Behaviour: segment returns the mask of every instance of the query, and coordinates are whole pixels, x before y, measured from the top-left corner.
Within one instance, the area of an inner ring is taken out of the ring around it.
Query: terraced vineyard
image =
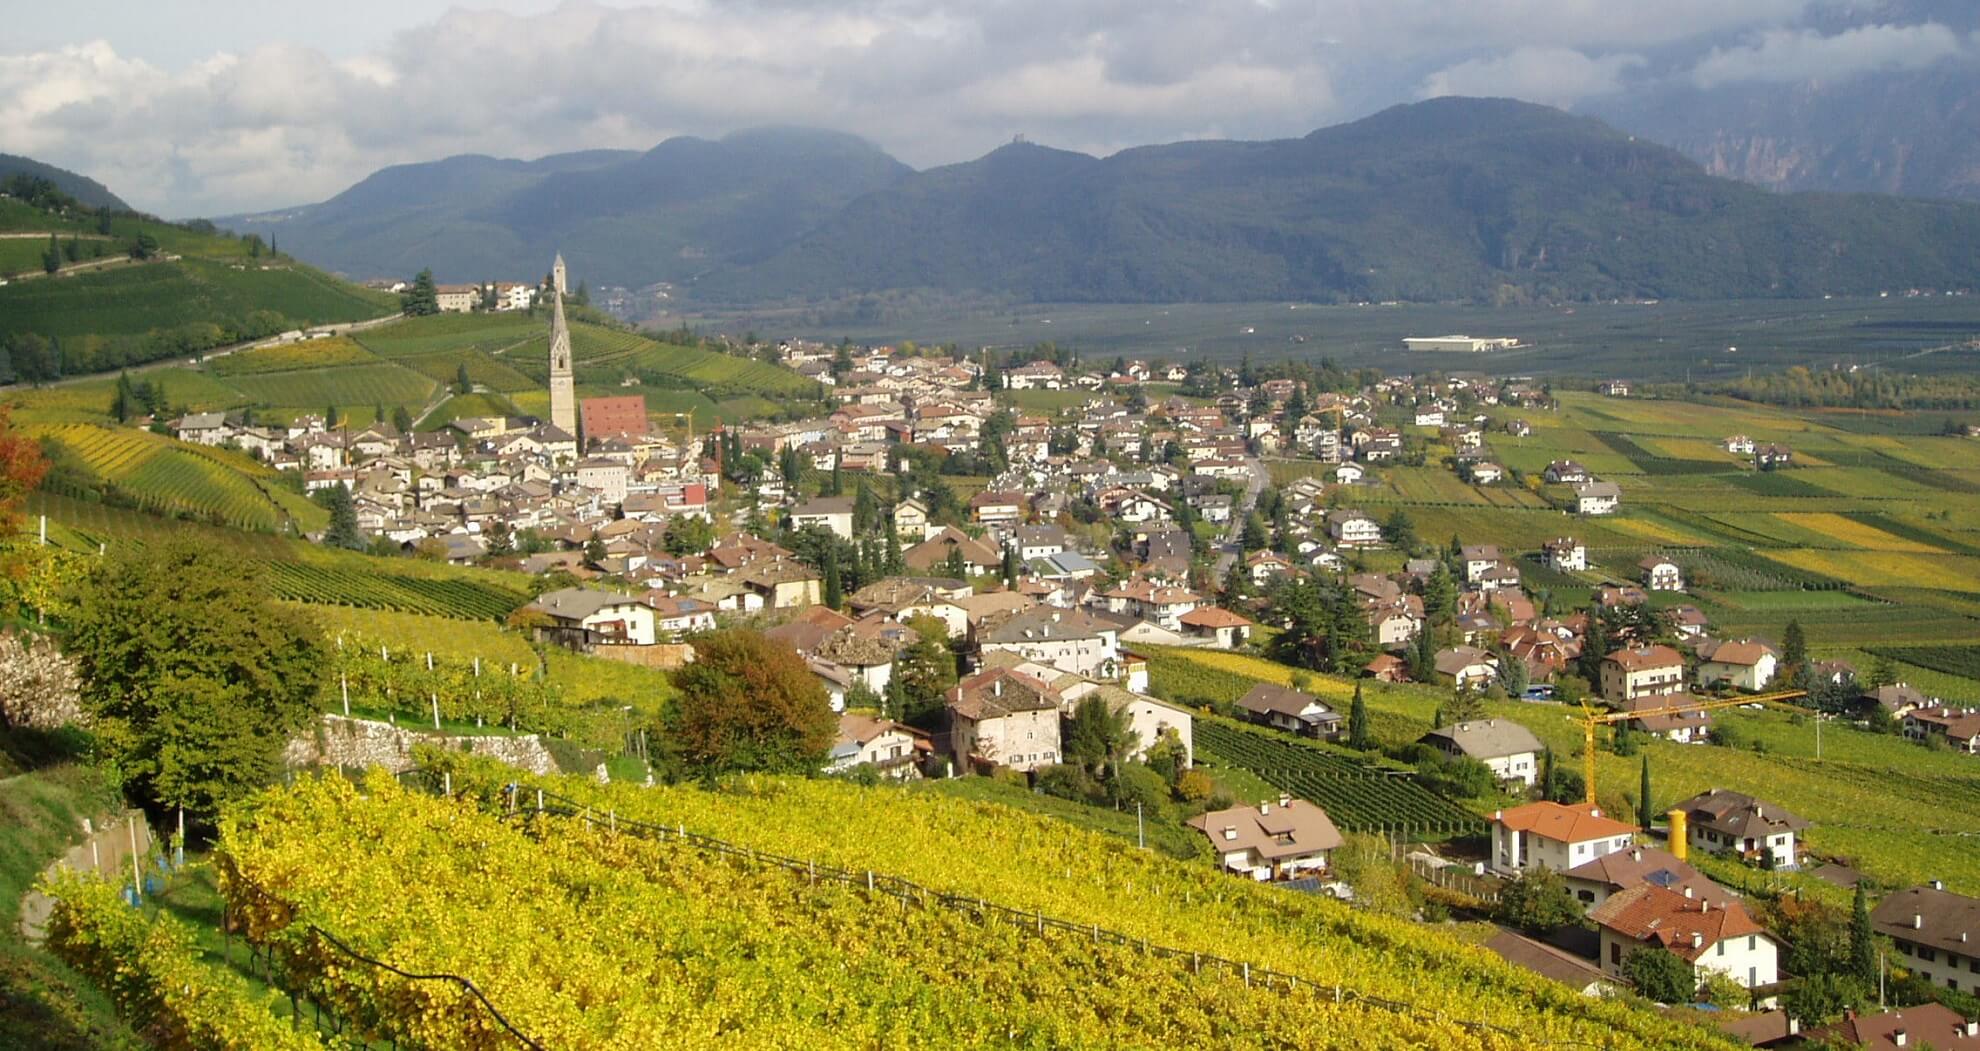
[[[28,427],[28,433],[56,441],[100,479],[143,507],[160,514],[191,514],[207,520],[251,529],[274,530],[299,512],[313,525],[318,515],[272,496],[272,472],[238,454],[184,444],[137,429],[76,423]]]
[[[1421,786],[1404,772],[1383,770],[1278,734],[1237,726],[1212,717],[1196,721],[1194,735],[1201,756],[1212,763],[1245,769],[1275,787],[1320,805],[1340,829],[1351,831],[1383,831],[1406,838],[1436,839],[1479,832],[1484,826],[1477,816]]]
[[[464,579],[436,579],[389,572],[291,562],[270,563],[269,583],[278,597],[300,602],[368,608],[477,620],[500,620],[529,600],[528,594],[486,582]]]
[[[381,359],[352,340],[340,339],[312,339],[257,348],[214,358],[209,366],[212,373],[219,376],[236,376],[307,369],[331,368],[336,366],[378,363]]]
[[[541,335],[547,330],[548,318],[511,313],[481,314],[447,313],[407,319],[365,331],[357,336],[358,341],[379,355],[389,358],[410,358],[439,353],[469,351],[494,351]]]

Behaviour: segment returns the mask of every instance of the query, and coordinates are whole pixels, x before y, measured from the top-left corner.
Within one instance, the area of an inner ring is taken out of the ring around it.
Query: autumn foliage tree
[[[710,634],[695,641],[695,660],[671,674],[679,695],[662,718],[668,735],[688,770],[705,775],[734,771],[809,773],[821,769],[838,727],[824,688],[794,651],[752,630],[734,629]]]

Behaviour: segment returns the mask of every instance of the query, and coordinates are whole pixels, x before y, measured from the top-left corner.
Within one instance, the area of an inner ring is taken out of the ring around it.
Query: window
[[[1918,958],[1926,962],[1935,962],[1937,957],[1936,950],[1926,947],[1920,946],[1917,950],[1917,954]]]
[[[1594,895],[1592,891],[1584,890],[1577,891],[1576,895],[1579,900],[1585,903],[1593,903],[1594,899]]]
[[[1716,944],[1716,955],[1723,957],[1725,954],[1726,944],[1723,939]]]
[[[1757,935],[1750,934],[1747,939],[1747,949],[1750,951],[1757,949]]]
[[[1610,943],[1610,963],[1620,965],[1622,956],[1621,947],[1619,943]]]

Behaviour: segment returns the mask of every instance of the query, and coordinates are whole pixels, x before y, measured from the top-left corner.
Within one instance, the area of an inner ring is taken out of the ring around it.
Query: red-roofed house
[[[1590,913],[1600,936],[1600,961],[1605,972],[1620,976],[1629,954],[1640,949],[1663,947],[1693,965],[1699,972],[1716,971],[1730,977],[1749,990],[1778,982],[1778,945],[1771,935],[1737,902],[1717,903],[1648,884],[1617,892]]]
[[[1565,872],[1610,852],[1628,849],[1634,842],[1636,827],[1605,816],[1599,808],[1589,804],[1563,804],[1543,801],[1496,812],[1492,824],[1492,869],[1507,876],[1538,868]]]
[[[1253,624],[1249,619],[1220,607],[1204,606],[1190,610],[1179,618],[1183,632],[1191,636],[1209,639],[1216,648],[1230,649],[1248,640]]]

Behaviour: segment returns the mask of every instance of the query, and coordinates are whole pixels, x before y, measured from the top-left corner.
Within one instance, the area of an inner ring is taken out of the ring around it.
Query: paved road
[[[1239,540],[1244,524],[1248,519],[1269,477],[1266,466],[1257,457],[1246,456],[1250,473],[1244,492],[1235,506],[1225,535],[1218,544],[1219,555],[1213,573],[1213,584],[1219,587],[1228,576],[1232,565],[1241,552]]]

